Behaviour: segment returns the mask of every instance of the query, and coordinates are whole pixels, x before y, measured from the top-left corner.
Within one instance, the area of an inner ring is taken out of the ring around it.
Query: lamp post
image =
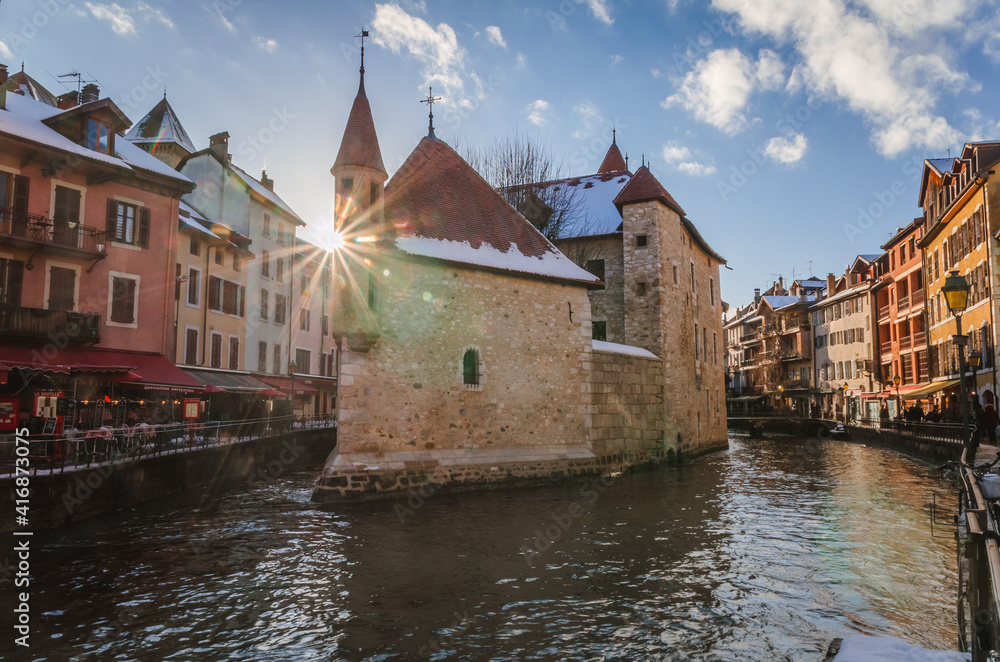
[[[965,381],[965,353],[964,348],[967,344],[967,337],[962,334],[961,315],[967,307],[969,290],[969,285],[965,278],[959,274],[957,270],[952,270],[946,280],[942,288],[949,311],[956,317],[956,335],[952,337],[958,353],[960,382],[960,407],[962,422],[962,437],[963,445],[967,446],[970,442],[969,431],[968,408]]]
[[[846,427],[848,420],[848,398],[847,393],[849,386],[846,381],[841,387],[843,393],[844,403],[844,423]]]
[[[289,395],[289,399],[291,403],[291,411],[293,418],[293,426],[294,424],[294,414],[295,416],[294,406],[295,373],[297,369],[297,365],[295,361],[290,361],[288,365],[288,370],[291,380],[291,392]]]
[[[893,377],[892,381],[896,389],[897,397],[897,417],[901,414],[902,410],[901,405],[901,401],[899,393],[899,387],[901,383],[901,378],[898,373]]]
[[[783,385],[779,385],[778,387],[779,393],[779,410],[783,410],[784,408]]]

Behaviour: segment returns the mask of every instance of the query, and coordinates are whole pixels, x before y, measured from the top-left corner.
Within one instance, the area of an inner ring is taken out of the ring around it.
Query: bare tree
[[[548,145],[539,144],[523,133],[514,133],[491,141],[484,146],[462,145],[461,150],[466,161],[520,213],[550,240],[584,233],[579,230],[587,225],[586,212],[576,187],[555,183],[564,177],[561,162],[557,162]]]

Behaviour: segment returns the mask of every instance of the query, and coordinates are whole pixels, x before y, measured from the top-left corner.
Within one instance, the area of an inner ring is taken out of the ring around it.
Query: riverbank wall
[[[848,437],[843,441],[865,444],[890,449],[923,460],[940,463],[960,459],[962,445],[954,441],[924,437],[898,430],[893,427],[877,428],[863,426],[847,425]],[[781,434],[826,439],[830,438],[830,431],[839,423],[825,419],[785,418],[775,417],[760,418],[748,417],[733,417],[728,420],[728,430],[755,437],[767,434]]]
[[[106,462],[90,466],[40,472],[26,477],[29,489],[26,525],[17,524],[18,530],[38,530],[62,527],[88,517],[169,495],[203,489],[213,493],[227,491],[272,478],[293,467],[322,462],[336,443],[336,428],[299,430],[262,438],[203,447],[185,448],[156,455]],[[5,476],[0,479],[0,492],[9,496],[0,503],[0,532],[12,531],[22,511],[17,511],[16,481],[26,476]]]

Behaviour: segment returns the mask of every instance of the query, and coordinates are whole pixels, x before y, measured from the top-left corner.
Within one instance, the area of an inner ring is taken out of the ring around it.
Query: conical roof
[[[639,168],[626,186],[622,189],[613,202],[620,212],[624,204],[642,202],[652,200],[659,200],[683,217],[685,212],[671,195],[662,185],[650,171],[647,166],[643,165]]]
[[[596,174],[607,174],[627,171],[627,166],[621,153],[615,142],[613,141]]]
[[[387,175],[383,162],[369,102],[366,96],[364,84],[364,75],[362,71],[358,93],[353,104],[344,133],[337,157],[334,164],[334,168],[342,167],[359,166],[371,168]]]
[[[125,139],[136,144],[163,143],[176,143],[192,154],[196,150],[193,143],[181,124],[165,95],[150,111],[125,134]]]
[[[25,94],[33,99],[54,107],[58,105],[57,97],[48,90],[29,75],[22,70],[11,75],[9,78],[17,83]]]

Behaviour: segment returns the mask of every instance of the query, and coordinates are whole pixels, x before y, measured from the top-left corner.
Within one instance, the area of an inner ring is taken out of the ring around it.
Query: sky
[[[74,0],[5,0],[0,3],[0,59],[13,72],[21,67],[56,95],[77,87],[76,79],[58,77],[74,71],[95,82],[135,123],[164,93],[199,150],[213,133],[228,131],[234,163],[255,175],[266,169],[278,193],[308,224],[300,235],[321,245],[332,237],[333,181],[330,172],[358,84],[360,30],[370,30],[365,43],[366,86],[386,166],[391,176],[427,131],[427,105],[419,102],[433,86],[436,135],[459,148],[520,132],[551,150],[568,176],[595,173],[610,143],[613,129],[633,171],[644,160],[731,269],[722,273],[722,298],[737,307],[774,281],[842,273],[858,254],[877,253],[894,232],[920,214],[917,201],[923,159],[958,154],[966,141],[1000,139],[1000,9],[996,0],[620,0],[327,2],[238,0],[81,2]]]

